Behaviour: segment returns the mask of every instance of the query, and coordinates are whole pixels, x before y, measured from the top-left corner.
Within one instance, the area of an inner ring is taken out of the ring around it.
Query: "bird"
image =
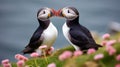
[[[35,32],[33,34],[28,44],[22,52],[24,54],[30,54],[34,52],[36,52],[40,54],[42,53],[42,49],[41,51],[40,48],[38,47],[46,45],[48,47],[44,50],[49,50],[49,49],[54,43],[58,35],[58,33],[57,29],[52,23],[50,20],[51,17],[54,16],[55,16],[55,10],[51,8],[46,7],[42,7],[44,8],[39,9],[37,13],[37,19],[39,23],[39,25]]]
[[[64,23],[62,28],[63,34],[68,41],[75,49],[76,50],[83,50],[81,51],[87,50],[91,48],[95,48],[93,49],[98,50],[99,47],[103,47],[102,46],[96,43],[91,34],[89,30],[84,26],[79,23],[79,14],[78,10],[74,7],[65,7],[63,8],[59,10],[58,10],[56,15],[60,17],[66,18],[66,22]]]

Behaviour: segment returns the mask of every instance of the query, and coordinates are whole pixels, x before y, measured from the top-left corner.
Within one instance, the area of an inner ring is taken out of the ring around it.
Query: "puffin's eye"
[[[45,11],[43,11],[43,14],[45,14]]]
[[[69,9],[68,12],[69,13],[70,13]]]

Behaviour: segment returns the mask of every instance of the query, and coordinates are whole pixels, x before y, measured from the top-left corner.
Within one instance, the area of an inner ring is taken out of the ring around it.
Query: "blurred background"
[[[0,61],[7,58],[11,60],[11,61],[15,61],[14,56],[16,54],[23,50],[26,45],[28,44],[29,40],[34,32],[38,26],[38,22],[36,18],[36,14],[38,10],[42,7],[48,7],[53,8],[57,10],[66,6],[72,6],[77,8],[80,13],[80,23],[92,31],[95,31],[101,34],[108,32],[109,28],[109,24],[111,24],[111,22],[115,22],[119,23],[120,21],[120,0],[0,0]],[[66,46],[69,44],[62,34],[62,25],[64,24],[65,20],[66,19],[54,17],[50,19],[51,20],[55,26],[56,26],[59,32],[59,35],[54,45],[55,49],[61,48]]]

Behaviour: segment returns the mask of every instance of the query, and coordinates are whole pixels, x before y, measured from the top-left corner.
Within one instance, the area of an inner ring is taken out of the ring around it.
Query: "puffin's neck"
[[[79,22],[79,16],[73,20],[67,20],[66,23],[67,21],[67,26],[70,27],[78,25],[80,25]]]
[[[44,29],[45,29],[49,26],[50,22],[50,20],[42,21],[38,19],[39,25],[39,27],[43,28]]]

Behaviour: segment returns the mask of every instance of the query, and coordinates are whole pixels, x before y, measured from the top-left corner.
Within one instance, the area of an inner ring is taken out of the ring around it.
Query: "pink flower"
[[[110,53],[109,54],[110,56],[115,54],[116,52],[116,50],[112,50],[108,52]]]
[[[2,60],[2,63],[3,67],[12,67],[9,61],[9,59],[4,59],[6,60]]]
[[[6,60],[2,60],[2,64],[8,64],[9,63],[9,59],[4,59]]]
[[[25,56],[23,60],[25,61],[28,61],[28,58],[26,57]]]
[[[110,39],[110,34],[107,33],[102,36],[102,37],[104,40],[109,39]]]
[[[106,46],[106,50],[109,54],[110,56],[115,54],[116,53],[116,49],[115,49],[111,46]]]
[[[45,45],[43,45],[38,48],[40,49],[44,49],[48,47]]]
[[[20,54],[16,54],[15,57],[15,59],[20,60],[20,56],[22,56]]]
[[[105,56],[102,54],[98,54],[94,56],[94,60],[99,60],[103,58]]]
[[[24,67],[25,63],[23,60],[21,60],[16,63],[17,65],[17,67]]]
[[[116,64],[115,67],[120,67],[120,64]]]
[[[88,48],[87,54],[91,54],[96,52],[97,51],[93,48],[89,49]]]
[[[49,54],[49,55],[54,51],[54,47],[51,47],[47,50],[45,50],[45,54]],[[44,50],[44,49],[48,48],[47,45],[43,45],[39,47],[40,50]]]
[[[71,57],[72,56],[72,52],[70,51],[65,51],[62,53],[68,57]]]
[[[36,57],[41,56],[37,53],[35,52],[29,55],[32,57]]]
[[[63,54],[62,53],[59,57],[59,60],[63,61],[63,60],[67,59],[67,56]]]
[[[56,67],[56,64],[54,63],[52,63],[47,66],[48,67]]]
[[[120,54],[116,56],[116,60],[119,61],[120,61]]]
[[[102,41],[101,45],[104,46],[107,44],[107,41]]]
[[[28,58],[20,54],[16,54],[15,57],[15,59],[20,60],[22,60],[27,61],[28,59]]]
[[[54,47],[50,47],[51,51],[54,51]]]
[[[111,46],[116,43],[116,40],[111,40],[107,42],[106,45],[107,46]]]
[[[50,47],[50,48],[47,53],[50,54],[52,54],[54,50],[54,47]]]
[[[107,52],[111,50],[112,49],[114,48],[111,46],[106,46],[106,50]]]
[[[82,51],[78,50],[73,52],[75,53],[73,55],[77,57],[78,56],[82,55],[84,53]]]
[[[4,59],[6,60],[2,60],[2,63],[3,67],[12,67],[9,61],[9,59]]]
[[[71,57],[72,56],[72,52],[68,51],[63,52],[59,57],[59,60],[63,61],[64,60]]]
[[[3,67],[11,67],[13,66],[9,63],[5,64],[3,64]]]

